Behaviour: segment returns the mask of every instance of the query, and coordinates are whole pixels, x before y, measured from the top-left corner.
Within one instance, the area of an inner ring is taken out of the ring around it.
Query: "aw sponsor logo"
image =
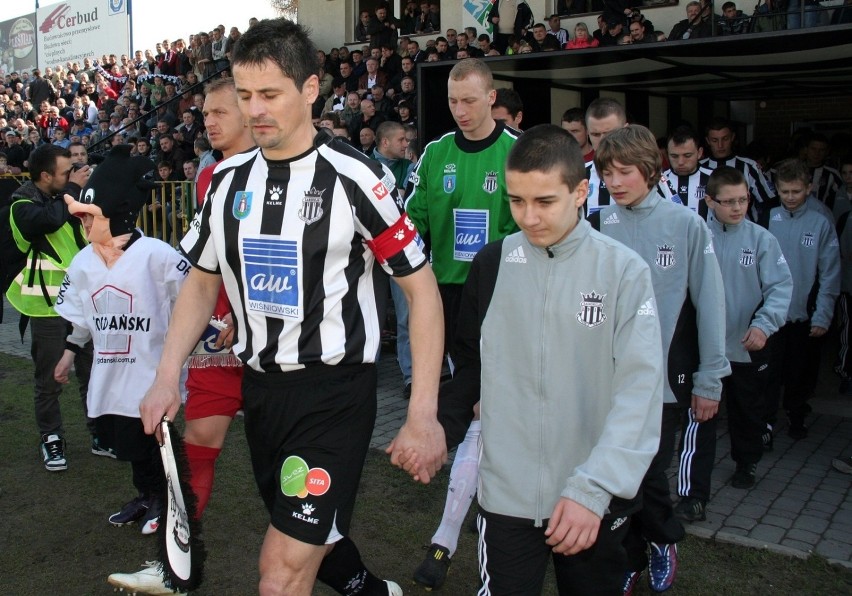
[[[271,237],[267,238],[242,238],[242,252],[244,257],[249,309],[282,318],[300,318],[301,310],[299,299],[299,250],[297,242]]]
[[[488,241],[489,212],[485,210],[465,209],[454,209],[454,260],[461,261],[472,261],[474,257],[484,246]]]

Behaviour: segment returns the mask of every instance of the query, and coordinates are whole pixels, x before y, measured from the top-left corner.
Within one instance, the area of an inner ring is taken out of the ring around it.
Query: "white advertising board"
[[[38,49],[38,63],[42,69],[48,66],[64,65],[68,61],[81,63],[86,57],[99,59],[102,55],[130,53],[130,19],[128,11],[128,0],[68,0],[63,2],[39,7],[36,14]]]

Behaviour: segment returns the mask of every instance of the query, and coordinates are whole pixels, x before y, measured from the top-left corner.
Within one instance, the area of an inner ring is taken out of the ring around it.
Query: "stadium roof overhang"
[[[496,59],[489,62],[496,78],[511,79],[549,79],[554,86],[577,90],[640,91],[663,96],[703,95],[710,94],[721,100],[757,99],[769,97],[846,94],[852,90],[852,25],[828,28],[690,40],[677,43],[670,42],[543,54],[528,54],[512,59]]]
[[[852,94],[852,24],[821,28],[659,43],[492,58],[487,61],[497,79],[512,82],[516,88],[527,84],[585,92],[598,91],[641,93],[664,97],[709,97],[723,101],[812,96],[816,98]],[[446,75],[453,64],[440,63],[422,64],[421,73],[426,105],[446,97]],[[421,114],[427,122],[430,115],[421,109]]]

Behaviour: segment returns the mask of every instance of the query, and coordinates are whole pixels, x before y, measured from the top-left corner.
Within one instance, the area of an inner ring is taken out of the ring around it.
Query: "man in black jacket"
[[[494,25],[493,45],[501,54],[505,54],[507,48],[510,35],[514,35],[518,39],[524,38],[534,22],[532,12],[525,0],[499,0],[493,4],[487,20]],[[517,8],[513,11],[511,10],[513,6]]]

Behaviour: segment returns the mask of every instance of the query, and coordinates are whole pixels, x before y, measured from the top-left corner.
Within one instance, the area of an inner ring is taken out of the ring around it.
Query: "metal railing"
[[[157,238],[176,246],[184,236],[192,219],[196,213],[195,184],[192,180],[179,182],[157,182],[159,188],[152,190],[148,201],[140,213],[137,224],[146,236]]]
[[[163,240],[174,246],[178,244],[187,231],[189,225],[196,212],[195,181],[180,181],[178,182],[157,182],[158,188],[152,190],[149,199],[143,207],[137,219],[137,225],[145,235]],[[28,172],[19,174],[0,174],[0,205],[4,204],[15,190],[30,178]]]

